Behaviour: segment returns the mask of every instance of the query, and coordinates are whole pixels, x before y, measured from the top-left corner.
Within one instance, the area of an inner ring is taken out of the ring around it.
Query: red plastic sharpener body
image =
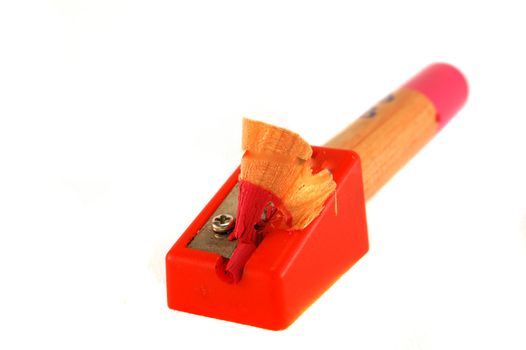
[[[337,184],[336,193],[328,199],[322,212],[312,223],[303,230],[293,231],[274,230],[265,237],[245,266],[241,282],[234,284],[227,283],[218,277],[215,266],[222,257],[217,254],[190,248],[188,245],[214,212],[237,182],[240,170],[236,170],[170,250],[166,257],[166,267],[168,306],[173,309],[278,331],[287,327],[346,271],[368,251],[368,244],[365,205],[359,156],[352,151],[313,147],[314,172],[323,168],[330,169]]]

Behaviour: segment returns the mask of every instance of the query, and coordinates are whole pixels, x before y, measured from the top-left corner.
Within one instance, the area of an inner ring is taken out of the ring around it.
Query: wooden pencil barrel
[[[402,167],[436,134],[439,128],[437,112],[433,103],[423,94],[414,90],[402,88],[384,99],[328,142],[326,147],[349,149],[358,153],[361,159],[365,196],[366,200],[370,198]]]

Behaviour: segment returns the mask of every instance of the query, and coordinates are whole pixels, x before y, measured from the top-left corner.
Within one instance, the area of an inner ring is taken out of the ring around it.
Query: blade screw
[[[220,237],[233,230],[233,229],[235,225],[235,219],[232,215],[226,214],[221,214],[214,217],[213,216],[212,223],[212,229],[216,234],[215,236],[219,238]]]

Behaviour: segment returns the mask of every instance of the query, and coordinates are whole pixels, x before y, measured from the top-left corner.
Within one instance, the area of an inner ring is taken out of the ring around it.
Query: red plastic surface
[[[232,175],[166,255],[166,267],[168,306],[173,309],[274,330],[285,329],[310,305],[344,273],[368,251],[368,244],[365,205],[359,156],[351,151],[314,147],[315,168],[330,168],[337,184],[336,194],[328,199],[324,210],[306,229],[291,232],[276,230],[269,233],[249,259],[240,282],[236,284],[227,283],[218,277],[215,267],[221,257],[216,254],[188,248],[188,244],[212,214],[237,181],[239,169]]]
[[[461,108],[465,104],[468,94],[468,85],[466,79],[458,69],[451,65],[443,63],[437,63],[429,66],[415,76],[402,87],[412,89],[420,92],[429,98],[434,105],[437,111],[437,118],[439,130],[444,127]]]

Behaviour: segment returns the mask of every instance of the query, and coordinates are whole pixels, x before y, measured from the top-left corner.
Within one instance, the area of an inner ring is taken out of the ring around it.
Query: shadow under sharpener
[[[166,257],[166,270],[168,306],[172,309],[273,330],[285,329],[291,324],[344,273],[368,251],[366,216],[360,160],[357,154],[351,151],[319,147],[313,147],[313,172],[326,168],[330,170],[337,185],[336,193],[328,199],[321,214],[303,230],[292,231],[274,230],[266,236],[246,264],[241,281],[236,284],[227,283],[218,276],[216,265],[223,258],[220,253],[201,250],[189,247],[197,234],[208,225],[212,216],[238,182],[239,168],[235,171],[169,251]]]

